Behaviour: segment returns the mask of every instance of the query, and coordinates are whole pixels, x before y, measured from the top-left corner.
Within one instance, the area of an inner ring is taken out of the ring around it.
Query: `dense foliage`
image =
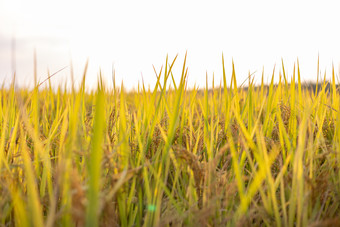
[[[226,75],[223,61],[223,82],[212,90],[186,89],[187,69],[184,61],[182,75],[174,75],[170,72],[175,61],[166,63],[164,69],[157,73],[157,83],[153,90],[145,89],[143,84],[134,92],[124,92],[123,85],[119,88],[107,89],[100,78],[97,91],[85,92],[85,81],[86,67],[80,88],[69,91],[60,87],[55,92],[51,87],[51,80],[46,88],[36,86],[33,90],[9,88],[0,90],[0,223],[4,226],[192,226],[260,226],[328,226],[340,225],[340,98],[334,74],[330,83],[323,80],[315,90],[302,87],[298,63],[289,80],[282,64],[278,85],[273,84],[274,72],[269,86],[262,85],[255,87],[251,75],[246,89],[237,86],[234,66],[230,76]],[[228,77],[232,81],[227,84]]]

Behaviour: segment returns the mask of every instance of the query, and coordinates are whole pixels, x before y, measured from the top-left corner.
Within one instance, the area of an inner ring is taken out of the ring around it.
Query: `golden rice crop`
[[[49,76],[45,88],[35,80],[35,89],[14,89],[15,81],[9,89],[3,87],[0,91],[0,226],[215,226],[340,226],[340,94],[334,71],[330,83],[318,76],[315,90],[302,83],[298,61],[289,79],[283,64],[279,75],[272,74],[271,83],[267,86],[262,82],[260,86],[255,86],[254,77],[250,74],[247,88],[237,85],[236,74],[233,63],[231,69],[231,75],[227,75],[223,59],[223,81],[212,89],[187,89],[187,67],[184,59],[182,75],[173,75],[172,70],[176,58],[170,63],[167,58],[163,69],[156,73],[156,86],[152,89],[146,89],[142,83],[135,92],[125,92],[123,84],[118,88],[114,82],[113,89],[108,89],[101,78],[95,91],[85,91],[86,64],[80,88],[69,91],[62,87],[53,90]],[[279,83],[274,85],[274,77],[279,77]]]

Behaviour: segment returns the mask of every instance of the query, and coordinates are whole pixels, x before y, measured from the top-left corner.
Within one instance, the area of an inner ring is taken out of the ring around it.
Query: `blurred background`
[[[232,60],[234,60],[238,84],[247,79],[249,73],[253,73],[257,84],[261,82],[262,69],[264,69],[265,81],[269,82],[275,64],[276,80],[277,82],[283,58],[288,76],[292,75],[294,62],[299,58],[302,81],[316,81],[318,54],[320,58],[320,71],[327,74],[327,78],[331,78],[332,63],[334,65],[336,74],[339,79],[340,48],[339,15],[340,4],[335,1],[153,1],[82,1],[62,0],[58,1],[42,0],[0,0],[0,83],[9,84],[15,71],[18,86],[33,86],[34,51],[37,59],[37,74],[40,81],[44,80],[47,75],[73,63],[75,83],[80,83],[85,63],[89,61],[87,80],[87,88],[94,88],[100,70],[108,86],[112,86],[112,70],[115,69],[117,85],[123,80],[125,88],[134,89],[143,80],[146,86],[155,84],[156,80],[153,65],[158,72],[164,63],[168,53],[170,62],[178,54],[174,70],[175,77],[179,80],[186,51],[189,70],[188,86],[204,87],[207,73],[210,85],[214,74],[216,86],[222,79],[222,53],[224,54],[227,77],[230,81]],[[53,77],[52,81],[55,86],[66,83],[70,86],[70,66]]]

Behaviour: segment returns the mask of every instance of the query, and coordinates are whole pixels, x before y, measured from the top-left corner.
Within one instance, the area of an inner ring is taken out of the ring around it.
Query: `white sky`
[[[11,38],[16,37],[16,68],[19,85],[29,85],[33,79],[33,53],[35,48],[37,53],[38,67],[38,75],[41,81],[47,76],[47,69],[53,72],[69,64],[72,58],[77,83],[79,84],[85,62],[89,57],[89,67],[87,82],[90,87],[94,86],[100,67],[104,76],[111,85],[112,64],[116,70],[117,84],[123,79],[125,87],[132,88],[141,82],[143,73],[144,83],[153,85],[156,79],[152,65],[158,70],[165,64],[166,53],[172,59],[179,54],[174,71],[175,77],[179,79],[185,52],[188,51],[189,85],[196,84],[204,88],[206,71],[211,83],[213,72],[215,76],[215,84],[219,83],[222,76],[221,54],[224,53],[228,81],[231,75],[231,61],[234,60],[239,85],[247,78],[248,72],[255,72],[256,82],[261,80],[262,67],[264,67],[266,79],[268,80],[276,63],[276,79],[281,68],[281,58],[283,58],[289,75],[292,75],[293,63],[299,58],[302,79],[307,81],[316,79],[317,57],[320,53],[320,69],[322,73],[326,70],[329,79],[333,62],[338,76],[340,59],[340,1],[334,1],[172,1],[108,1],[98,0],[94,1],[50,0],[0,0],[0,82],[9,82],[12,76],[11,55]],[[66,69],[54,77],[53,82],[58,83],[70,77],[70,70]]]

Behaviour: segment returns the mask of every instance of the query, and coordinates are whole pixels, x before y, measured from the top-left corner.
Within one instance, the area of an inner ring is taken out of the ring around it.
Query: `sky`
[[[18,86],[33,86],[34,51],[37,59],[37,74],[40,81],[44,80],[48,75],[68,65],[67,68],[54,76],[52,80],[54,85],[71,83],[71,61],[73,67],[75,83],[80,83],[84,67],[88,59],[89,65],[86,84],[89,88],[94,88],[100,71],[108,87],[112,85],[112,71],[115,71],[117,85],[124,81],[124,87],[134,90],[143,80],[146,86],[153,86],[156,81],[154,68],[158,71],[164,66],[167,54],[171,62],[178,54],[173,71],[176,80],[180,79],[185,54],[187,51],[188,85],[204,87],[207,74],[210,86],[213,77],[217,86],[222,79],[222,52],[225,60],[227,79],[231,77],[232,62],[234,60],[238,85],[246,80],[252,72],[256,83],[260,83],[262,73],[264,69],[265,82],[269,82],[275,65],[275,80],[278,80],[281,67],[281,59],[283,59],[288,77],[292,76],[294,63],[299,60],[302,81],[315,81],[317,73],[317,60],[320,55],[320,71],[327,74],[327,78],[331,78],[331,69],[334,64],[336,74],[339,79],[340,48],[339,11],[340,5],[339,1],[273,1],[197,1],[191,0],[173,1],[110,1],[98,0],[94,1],[62,0],[57,1],[45,0],[0,0],[0,82],[9,83],[15,70]]]

